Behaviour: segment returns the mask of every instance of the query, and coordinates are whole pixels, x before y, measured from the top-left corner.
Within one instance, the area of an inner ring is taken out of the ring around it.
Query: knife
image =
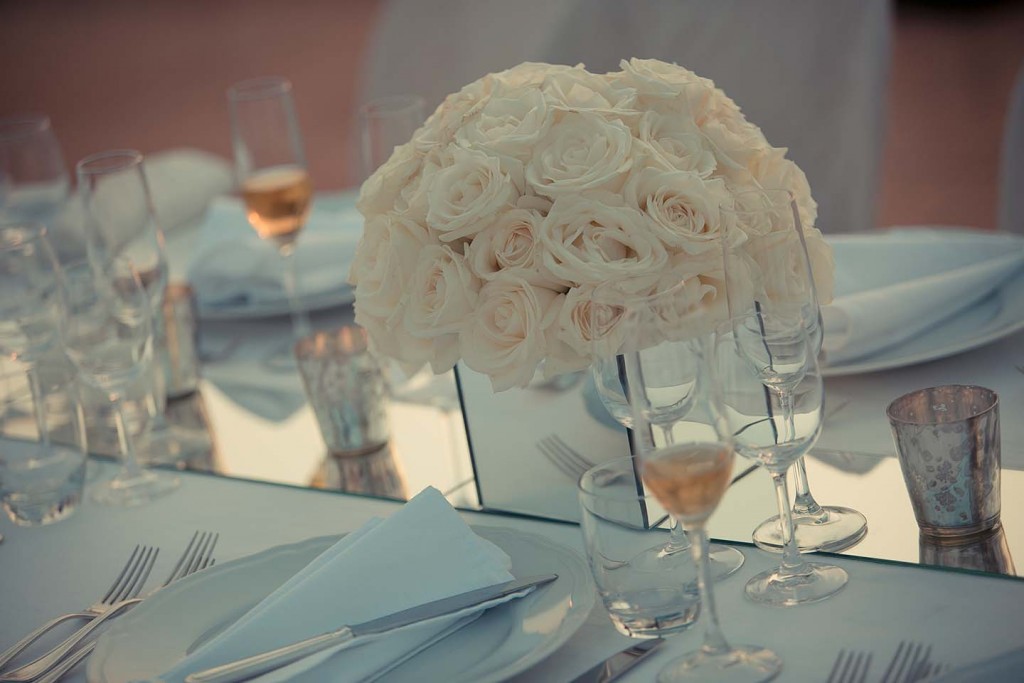
[[[664,639],[653,639],[642,641],[611,656],[574,679],[571,683],[610,683],[638,664],[641,660],[653,652],[664,643]]]
[[[281,667],[329,648],[356,643],[365,636],[380,634],[406,626],[451,614],[508,596],[524,597],[536,589],[558,578],[556,574],[540,575],[481,588],[423,604],[358,624],[345,625],[338,629],[272,650],[188,675],[185,683],[227,683],[246,679]]]

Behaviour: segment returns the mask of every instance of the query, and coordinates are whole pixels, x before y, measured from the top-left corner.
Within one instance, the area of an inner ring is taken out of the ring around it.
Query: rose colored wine
[[[642,478],[649,490],[670,513],[685,521],[700,521],[708,518],[717,506],[730,482],[733,458],[732,450],[728,446],[718,443],[701,443],[674,445],[661,450],[643,463]]]
[[[273,239],[281,243],[288,243],[294,240],[304,224],[309,213],[312,190],[311,178],[304,169],[292,166],[270,168],[257,172],[245,180],[242,186],[242,194],[246,204],[248,219],[262,239]]]

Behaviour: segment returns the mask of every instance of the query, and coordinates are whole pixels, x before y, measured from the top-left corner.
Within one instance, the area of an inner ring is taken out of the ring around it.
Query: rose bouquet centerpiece
[[[489,376],[496,391],[527,385],[540,365],[547,376],[586,368],[592,360],[590,301],[595,288],[611,281],[638,293],[672,280],[686,280],[695,304],[723,319],[726,315],[722,247],[724,227],[720,207],[731,198],[766,188],[787,189],[795,197],[822,304],[831,299],[832,254],[814,225],[816,208],[804,173],[743,116],[738,106],[711,82],[683,68],[655,60],[623,60],[620,71],[600,75],[575,67],[528,63],[479,79],[446,99],[420,128],[363,184],[357,206],[366,223],[348,279],[355,287],[355,315],[379,351],[413,367],[429,363],[437,374],[448,370],[461,358],[471,369]],[[728,239],[755,267],[785,275],[789,251],[778,246],[789,235],[737,225]]]

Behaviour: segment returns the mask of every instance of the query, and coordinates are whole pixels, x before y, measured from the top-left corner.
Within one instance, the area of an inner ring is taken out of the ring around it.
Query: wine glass
[[[363,178],[368,177],[389,159],[396,147],[409,142],[415,132],[423,123],[426,117],[425,102],[422,97],[414,95],[397,95],[372,100],[359,108],[359,115],[361,138],[361,153]]]
[[[98,486],[94,492],[94,499],[105,504],[130,506],[142,504],[176,489],[180,481],[171,474],[144,469],[139,462],[132,433],[128,427],[125,414],[124,399],[127,388],[151,369],[153,338],[151,295],[145,288],[134,264],[126,257],[114,257],[103,260],[92,260],[86,276],[79,276],[72,285],[64,284],[65,311],[62,320],[62,337],[65,350],[84,381],[104,394],[112,404],[123,460],[122,469],[113,479]]]
[[[777,315],[772,318],[781,322],[782,309],[785,308],[786,324],[803,325],[815,356],[820,353],[823,337],[820,308],[798,204],[789,190],[766,189],[738,193],[722,207],[723,219],[732,232],[726,232],[725,252],[730,312],[735,316],[756,303],[759,307],[772,305]],[[843,550],[859,542],[867,532],[867,522],[863,514],[848,507],[819,505],[811,494],[804,459],[801,455],[794,467],[796,492],[793,512],[797,544],[802,552]],[[781,552],[783,544],[781,519],[775,515],[758,526],[752,535],[755,544],[765,550]],[[732,247],[737,228],[748,236],[749,243],[740,249]]]
[[[0,210],[6,219],[34,222],[50,225],[69,195],[70,183],[62,153],[48,117],[39,113],[0,119]]]
[[[804,561],[796,542],[786,476],[788,468],[809,450],[821,432],[824,389],[817,363],[817,352],[804,327],[776,323],[769,311],[732,319],[732,325],[720,328],[715,358],[726,418],[732,433],[736,452],[768,470],[775,487],[784,543],[780,567],[754,576],[745,587],[746,595],[755,601],[775,606],[796,606],[826,599],[844,587],[849,575],[841,568],[830,564]]]
[[[310,332],[309,319],[299,300],[299,289],[294,256],[297,238],[309,215],[313,191],[292,93],[292,84],[287,79],[279,77],[264,77],[242,81],[231,86],[227,91],[237,180],[245,203],[249,222],[260,238],[274,244],[283,262],[283,284],[292,318],[293,334],[297,340]]]
[[[626,382],[624,360],[620,354],[612,357],[595,357],[591,369],[599,398],[610,415],[626,429],[633,429],[632,410],[625,396]],[[744,557],[740,551],[728,546],[712,543],[709,547],[709,558],[712,576],[716,581],[736,572],[744,564]],[[672,517],[670,525],[670,540],[660,551],[661,556],[678,554],[680,561],[691,565],[685,571],[694,573],[696,568],[691,564],[690,542],[682,526]],[[680,346],[678,350],[686,355],[680,370],[690,376],[684,380],[692,385],[696,373],[694,349]],[[602,299],[615,298],[619,294],[614,291],[615,285],[606,285],[604,289],[596,293],[595,303],[602,305]],[[668,432],[664,437],[667,443],[672,439],[670,423],[663,420],[660,429]],[[693,397],[692,392],[679,408],[688,411]]]
[[[124,149],[107,151],[84,157],[76,166],[80,194],[83,200],[85,233],[91,261],[104,262],[114,257],[127,259],[137,271],[148,297],[153,317],[154,344],[156,349],[164,348],[165,330],[160,312],[165,298],[169,275],[164,236],[155,211],[144,167],[144,156],[136,150]],[[200,436],[170,424],[165,417],[167,396],[166,379],[161,362],[152,362],[145,378],[145,407],[151,417],[139,450],[143,458],[152,463],[173,463],[184,454],[204,450],[207,443]],[[74,280],[79,272],[89,277],[91,268],[87,262],[79,261],[66,266],[68,280]]]
[[[607,356],[616,346],[621,355],[629,403],[633,411],[634,447],[641,459],[641,478],[646,486],[693,539],[691,549],[697,568],[705,633],[702,648],[672,662],[659,673],[658,681],[767,681],[777,675],[783,665],[775,653],[758,646],[731,646],[720,629],[713,591],[706,523],[730,484],[734,454],[730,429],[723,417],[704,337],[706,324],[674,307],[680,299],[680,287],[667,289],[670,305],[649,309],[649,314],[627,315],[628,306],[599,321],[599,335],[610,342],[600,355]],[[666,391],[662,381],[650,376],[658,360],[677,354],[681,350],[693,359],[697,370],[686,390],[690,407],[674,427],[671,441],[657,444],[650,419],[665,412],[683,390]]]

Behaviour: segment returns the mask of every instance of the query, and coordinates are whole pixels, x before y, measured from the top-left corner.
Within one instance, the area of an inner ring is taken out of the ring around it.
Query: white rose
[[[807,269],[809,259],[814,278],[814,284],[819,300],[819,304],[831,301],[834,264],[831,248],[824,241],[819,231],[813,228],[808,230],[803,244],[795,231],[782,231],[751,239],[745,246],[745,251],[756,264],[760,272],[765,293],[769,300],[777,304],[797,304],[802,306],[810,301],[811,292]]]
[[[550,64],[533,62],[524,62],[506,70],[493,74],[495,81],[507,87],[538,86],[542,83],[552,67]]]
[[[607,121],[597,114],[589,112],[568,113],[550,128],[547,134],[536,146],[532,157],[526,167],[526,179],[536,193],[555,198],[568,195],[576,195],[585,190],[599,190],[618,191],[632,165],[632,136],[629,129],[619,121]]]
[[[571,288],[566,294],[553,328],[553,336],[560,344],[566,355],[571,352],[582,358],[593,358],[596,350],[600,355],[610,355],[617,352],[621,346],[623,332],[619,324],[624,309],[593,300],[595,287],[587,285]]]
[[[410,142],[396,147],[390,158],[383,164],[362,184],[356,207],[366,218],[393,210],[398,198],[410,180],[419,170],[422,159]]]
[[[461,88],[459,92],[448,95],[413,137],[412,141],[417,150],[424,152],[436,146],[446,146],[452,142],[456,132],[467,118],[472,116],[485,106],[490,97],[496,82],[492,75],[487,75]]]
[[[710,149],[705,146],[704,139],[696,125],[687,117],[665,115],[650,111],[641,116],[638,123],[638,139],[647,145],[650,155],[668,170],[673,169],[692,172],[703,178],[709,178],[716,169],[717,161]]]
[[[532,155],[533,147],[546,133],[551,124],[552,115],[545,98],[539,89],[534,88],[498,89],[479,112],[459,129],[455,136],[456,142],[462,146],[487,150],[497,155],[509,156],[526,162]]]
[[[733,106],[717,106],[699,125],[700,129],[712,146],[720,170],[724,173],[736,172],[741,173],[746,170],[753,159],[770,147],[761,130],[756,126],[746,121],[741,112]]]
[[[430,361],[434,353],[434,344],[432,340],[414,337],[399,325],[390,324],[386,319],[368,313],[356,303],[354,319],[356,323],[366,329],[373,348],[386,356],[400,361],[409,375],[413,374],[426,363]]]
[[[713,87],[713,83],[678,65],[664,62],[659,60],[634,58],[620,61],[621,73],[608,74],[614,79],[622,81],[637,90],[638,95],[645,97],[675,98],[688,86],[696,85],[706,88]]]
[[[667,253],[664,246],[653,233],[649,218],[636,208],[624,204],[620,196],[610,195],[587,197],[568,195],[556,200],[540,228],[540,238],[545,248],[541,263],[555,276],[574,285],[587,284],[596,285],[608,280],[655,277],[667,261]]]
[[[825,240],[821,231],[816,228],[804,228],[805,241],[814,281],[819,305],[825,305],[831,303],[834,297],[834,281],[835,263],[833,250]]]
[[[649,216],[656,235],[668,246],[683,250],[690,254],[698,254],[711,250],[720,250],[721,223],[719,206],[728,196],[724,182],[716,179],[704,181],[697,174],[681,171],[665,171],[649,167],[633,173],[627,181],[623,193],[628,204],[637,206]]]
[[[556,65],[548,68],[541,87],[547,100],[555,107],[571,111],[583,111],[588,110],[610,114],[627,115],[634,113],[635,90],[620,83],[614,82],[600,75],[589,73],[581,64],[574,67]]]
[[[811,195],[811,191],[805,173],[792,161],[785,158],[787,150],[783,148],[772,148],[757,155],[750,161],[749,168],[753,184],[765,189],[785,189],[791,191],[797,202],[800,217],[804,227],[812,227],[816,225],[817,205]]]
[[[750,275],[746,275],[742,281],[736,282],[736,288],[732,293],[726,285],[726,276],[721,252],[713,252],[696,259],[684,254],[677,255],[671,259],[664,275],[653,291],[664,291],[679,284],[678,296],[672,298],[672,307],[663,317],[666,322],[666,329],[676,329],[676,338],[687,339],[712,331],[716,325],[727,320],[729,316],[729,295],[743,296],[750,291]]]
[[[505,212],[490,226],[476,235],[466,248],[467,259],[474,273],[483,280],[491,280],[503,273],[514,273],[532,284],[556,290],[565,286],[563,282],[546,271],[541,265],[540,253],[544,250],[537,232],[552,203],[544,198],[525,196],[520,198],[515,209]]]
[[[520,192],[518,187],[523,182],[509,173],[503,172],[500,160],[481,151],[456,147],[452,152],[452,165],[437,171],[432,180],[427,194],[427,224],[440,235],[440,239],[446,242],[473,235],[488,226],[500,212],[512,207]]]
[[[405,298],[405,285],[416,263],[418,255],[423,248],[437,242],[425,226],[395,215],[374,216],[366,225],[363,236],[358,245],[349,276],[350,281],[355,285],[355,306],[374,316],[385,320],[392,324],[400,317],[400,310]]]
[[[550,290],[533,286],[521,278],[514,276],[507,276],[488,282],[481,288],[476,309],[460,332],[459,344],[463,359],[469,367],[490,377],[494,391],[502,391],[515,386],[525,387],[530,381],[546,350],[546,331],[557,314],[562,295]]]

